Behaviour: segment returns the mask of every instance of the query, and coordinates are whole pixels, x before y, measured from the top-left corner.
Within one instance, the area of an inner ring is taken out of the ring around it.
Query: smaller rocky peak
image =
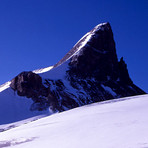
[[[123,58],[122,56],[119,62],[118,61],[119,68],[119,72],[120,82],[127,85],[132,84],[133,84],[133,82],[130,77],[128,72],[127,65],[123,59]]]
[[[25,71],[23,72],[18,75],[13,79],[12,78],[10,86],[15,92],[16,90],[19,96],[27,96],[28,98],[33,97],[35,96],[33,95],[37,96],[37,95],[36,91],[37,92],[39,93],[43,86],[42,83],[42,79],[39,75],[34,73],[30,71]]]

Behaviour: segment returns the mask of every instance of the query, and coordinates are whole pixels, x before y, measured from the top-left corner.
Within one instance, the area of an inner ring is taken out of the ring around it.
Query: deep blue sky
[[[19,73],[26,70],[26,71],[46,67],[54,64],[58,62],[73,46],[81,37],[99,23],[106,22],[110,22],[112,27],[116,44],[117,53],[119,58],[123,56],[127,64],[131,78],[134,82],[136,84],[144,90],[148,92],[148,42],[148,0],[83,0],[0,0],[0,84],[10,80]]]

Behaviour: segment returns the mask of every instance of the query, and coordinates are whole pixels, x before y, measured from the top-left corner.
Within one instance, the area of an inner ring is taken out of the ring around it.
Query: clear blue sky
[[[148,42],[148,0],[0,0],[0,85],[9,80],[10,80],[20,72],[46,67],[54,64],[58,62],[73,46],[81,37],[99,23],[106,22],[110,22],[112,27],[116,44],[117,53],[119,58],[123,56],[128,66],[130,75],[135,84],[136,84],[144,90],[148,92]]]

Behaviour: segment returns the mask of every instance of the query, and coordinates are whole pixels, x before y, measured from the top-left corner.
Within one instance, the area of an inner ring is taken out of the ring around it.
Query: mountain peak
[[[106,31],[109,30],[112,32],[111,30],[111,26],[110,26],[109,22],[107,22],[99,24],[96,26],[90,31],[83,36],[74,46],[60,61],[56,64],[53,66],[56,67],[60,65],[71,58],[73,58],[71,57],[79,53],[80,49],[86,45],[87,45],[87,44],[91,38],[95,36],[95,33],[96,35],[99,30],[100,30],[104,31],[105,29]]]
[[[97,102],[117,98],[135,95],[145,94],[145,92],[135,85],[131,79],[128,72],[127,66],[125,62],[122,58],[118,61],[113,33],[111,27],[109,23],[103,23],[98,25],[81,38],[67,54],[56,64],[52,67],[49,67],[45,69],[41,69],[33,72],[22,72],[12,80],[9,88],[6,89],[11,89],[11,98],[21,97],[32,100],[32,104],[30,107],[30,111],[40,111],[49,110],[53,112],[58,111],[62,111],[70,109],[95,102]],[[6,93],[9,97],[8,90],[0,88],[3,90],[0,95],[3,99]],[[13,95],[12,91],[17,93]],[[4,102],[0,102],[1,106]],[[10,117],[11,115],[11,109],[10,111]],[[18,114],[21,114],[20,110]]]
[[[94,27],[94,29],[91,29],[95,32],[101,29],[101,30],[106,29],[107,30],[111,30],[111,26],[109,22],[103,22],[105,23],[101,23]]]
[[[89,32],[79,40],[77,44],[72,48],[70,52],[71,52],[75,51],[73,55],[71,57],[70,62],[71,70],[79,77],[84,77],[82,78],[90,77],[88,78],[93,77],[98,80],[100,81],[104,81],[107,77],[108,76],[115,77],[115,79],[117,78],[117,74],[115,72],[117,71],[118,61],[116,53],[115,44],[111,27],[109,23],[103,23],[98,25]]]
[[[29,93],[29,97],[33,99],[37,104],[40,111],[49,106],[55,111],[56,110],[60,111],[80,106],[91,102],[95,102],[121,97],[129,96],[134,95],[142,94],[146,93],[135,85],[133,83],[128,73],[127,66],[122,57],[119,62],[117,57],[115,43],[112,30],[109,22],[100,24],[95,27],[80,39],[74,46],[52,69],[45,73],[39,75],[35,74],[35,75],[29,72],[24,75],[20,74],[19,76],[12,80],[13,84],[9,86],[15,86],[16,90],[19,96],[20,89],[27,94],[22,94],[28,97],[28,91],[23,91],[22,83],[24,84],[22,77],[26,79],[24,89],[26,89],[26,84],[28,90],[30,82],[27,82],[26,81],[27,80],[32,82],[30,83],[35,85],[38,78],[42,84],[36,90],[36,86],[32,85],[31,90]],[[25,75],[29,76],[31,75],[34,79],[31,81],[30,78]],[[17,81],[19,77],[21,81]]]

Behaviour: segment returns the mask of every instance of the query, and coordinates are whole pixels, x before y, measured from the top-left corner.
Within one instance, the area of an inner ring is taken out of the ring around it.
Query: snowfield
[[[22,97],[18,96],[8,85],[8,88],[4,89],[4,91],[0,92],[0,125],[2,124],[6,124],[22,120],[36,116],[45,116],[45,114],[50,114],[52,113],[48,110],[40,111],[31,111],[30,109],[33,102],[32,100],[25,97]],[[3,87],[7,87],[7,85],[6,85],[1,88],[3,89]]]
[[[23,121],[15,123],[10,124],[9,127],[15,127],[0,133],[0,148],[6,147],[21,148],[42,148],[40,147],[49,148],[111,148],[148,148],[148,95],[142,95],[140,96],[130,97],[112,100],[93,104],[80,107],[67,111],[61,113],[57,113],[34,121],[32,119],[28,119],[28,121]],[[9,125],[1,125],[0,129],[7,127]]]

